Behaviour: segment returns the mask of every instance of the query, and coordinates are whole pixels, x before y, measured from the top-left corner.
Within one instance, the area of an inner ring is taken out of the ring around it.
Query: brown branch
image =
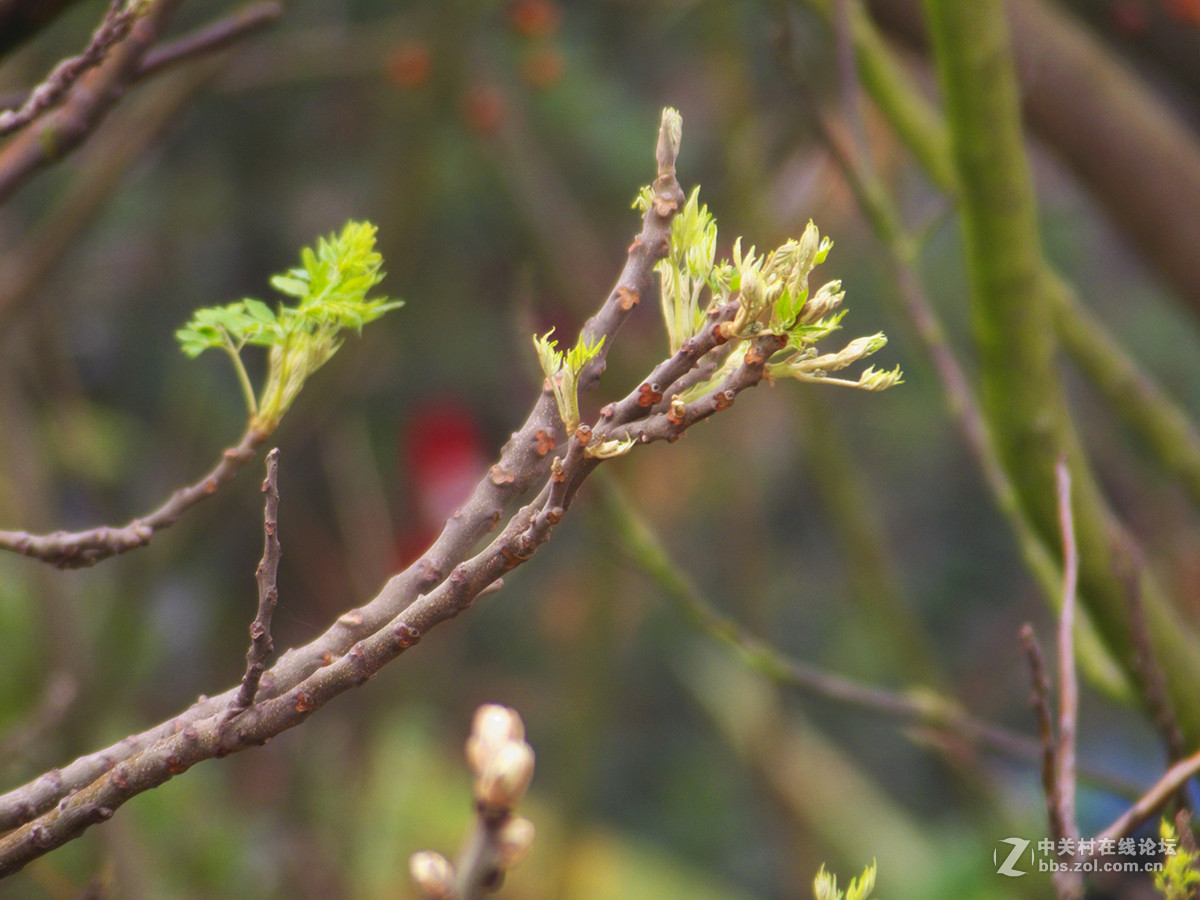
[[[150,0],[146,11],[136,20],[125,39],[111,48],[104,60],[75,82],[61,106],[36,120],[0,152],[0,201],[4,200],[41,168],[67,155],[88,137],[122,97],[147,52],[156,40],[178,0]]]
[[[178,490],[158,509],[121,527],[103,526],[85,531],[70,533],[61,531],[43,535],[35,535],[19,531],[0,531],[0,550],[9,550],[50,563],[60,568],[77,568],[90,566],[105,559],[148,544],[155,533],[173,525],[186,510],[212,495],[222,486],[233,480],[239,470],[252,459],[257,449],[266,439],[267,435],[249,428],[238,444],[224,451],[220,462],[200,481]]]
[[[1030,670],[1032,684],[1030,702],[1035,714],[1042,751],[1041,779],[1046,800],[1051,836],[1056,842],[1067,834],[1060,814],[1061,810],[1057,795],[1058,789],[1056,755],[1057,751],[1049,703],[1050,688],[1041,651],[1032,626],[1028,623],[1021,627],[1020,637]]]
[[[117,807],[134,795],[157,786],[202,760],[223,756],[256,746],[299,724],[339,694],[363,684],[418,641],[433,627],[459,614],[507,571],[529,560],[545,541],[569,504],[574,491],[559,495],[556,479],[563,478],[575,486],[599,462],[581,453],[567,453],[564,463],[556,466],[537,498],[515,514],[503,530],[485,549],[460,565],[434,589],[419,596],[388,623],[335,657],[326,650],[323,664],[306,677],[250,707],[229,724],[219,712],[171,729],[153,745],[118,762],[88,785],[64,797],[56,806],[0,839],[0,878],[18,870],[26,863],[76,837],[93,824],[109,819]],[[730,394],[761,381],[764,361],[754,359],[756,350],[766,341],[780,338],[760,338],[747,354],[747,363],[730,375],[716,393]],[[699,421],[710,414],[702,397],[691,421]],[[563,506],[548,505],[561,495]]]
[[[73,838],[120,803],[202,759],[250,747],[296,724],[338,692],[359,683],[416,641],[431,627],[461,611],[508,567],[526,558],[548,530],[548,522],[526,534],[539,506],[523,508],[485,552],[462,562],[481,537],[497,526],[507,505],[550,472],[550,454],[562,433],[553,397],[543,391],[525,423],[503,447],[500,458],[420,560],[391,579],[369,604],[342,614],[322,635],[303,647],[285,652],[260,681],[259,702],[236,720],[237,727],[218,734],[218,724],[235,695],[235,689],[200,701],[177,717],[46,774],[0,797],[0,830],[24,826],[0,841],[0,875],[10,872],[51,848]],[[660,129],[656,194],[616,285],[601,308],[583,327],[584,338],[593,345],[605,338],[599,354],[581,373],[581,390],[595,387],[614,335],[641,298],[653,289],[653,265],[669,250],[671,220],[685,199],[674,175],[675,145]],[[547,484],[539,501],[543,506],[551,490]],[[68,806],[54,809],[66,797]]]
[[[1132,660],[1134,672],[1154,725],[1165,743],[1168,763],[1176,763],[1186,755],[1186,743],[1169,692],[1165,674],[1159,663],[1151,638],[1139,579],[1133,571],[1122,571],[1121,576],[1126,585],[1126,595],[1128,599],[1130,643],[1133,649]],[[1137,558],[1140,554],[1137,547],[1132,545],[1127,548],[1130,558]],[[1180,795],[1181,802],[1187,803],[1186,793]]]
[[[361,629],[367,619],[384,610],[394,594],[396,578],[368,607],[345,614],[326,634],[296,654],[287,654],[261,680],[262,698],[230,722],[209,702],[197,704],[186,715],[115,747],[117,758],[103,756],[104,770],[72,793],[63,789],[62,773],[54,773],[0,799],[0,809],[31,819],[0,840],[0,876],[12,873],[33,859],[78,836],[91,825],[109,818],[121,803],[201,761],[254,747],[297,725],[336,696],[362,684],[423,637],[432,628],[466,610],[478,596],[496,584],[502,574],[530,559],[568,508],[580,482],[600,461],[570,448],[549,467],[549,475],[536,499],[518,511],[485,549],[455,567],[448,577],[416,596],[394,615],[335,653],[331,641]],[[676,436],[688,426],[728,406],[738,391],[756,385],[764,375],[766,358],[783,343],[781,338],[769,336],[754,341],[743,363],[718,388],[686,408],[682,422],[671,422],[669,416],[649,415],[646,440]],[[667,227],[679,203],[659,195],[648,212],[646,226]],[[660,142],[658,191],[679,191],[673,175],[665,175]],[[429,580],[426,569],[418,562],[404,577]],[[310,669],[299,668],[297,660],[319,652],[318,663]],[[29,794],[37,794],[42,808],[32,811]],[[582,448],[587,440],[578,431],[572,439]],[[511,482],[495,478],[495,468],[487,481],[495,485]],[[62,798],[50,809],[48,797]],[[94,754],[83,770],[99,761]],[[461,510],[451,521],[465,517]],[[537,406],[546,402],[546,390]]]
[[[282,552],[278,534],[278,513],[279,495],[277,486],[279,449],[274,447],[266,456],[267,475],[261,488],[265,495],[264,514],[264,547],[263,556],[256,570],[256,579],[258,587],[258,604],[256,616],[250,627],[251,643],[247,655],[247,667],[236,696],[228,708],[223,721],[227,724],[243,712],[254,702],[267,661],[274,649],[271,633],[271,620],[278,601],[277,572]]]
[[[276,0],[261,0],[246,7],[233,15],[215,22],[177,40],[152,49],[143,58],[135,74],[137,80],[156,74],[169,67],[197,56],[212,53],[223,49],[241,39],[277,21],[283,14],[282,4]]]
[[[1078,577],[1078,557],[1075,543],[1070,494],[1070,476],[1065,459],[1059,460],[1055,470],[1059,513],[1063,544],[1064,564],[1062,605],[1058,630],[1058,657],[1060,707],[1057,760],[1057,782],[1061,816],[1069,837],[1078,837],[1078,830],[1075,820],[1075,756],[1078,710],[1078,685],[1074,663],[1073,634],[1074,630],[1076,589]]]
[[[1171,767],[1149,791],[1111,825],[1095,837],[1098,842],[1105,839],[1115,840],[1131,834],[1143,823],[1158,812],[1163,806],[1184,789],[1188,781],[1200,772],[1200,752],[1197,752]]]
[[[1076,768],[1076,736],[1078,716],[1078,685],[1075,667],[1073,638],[1074,632],[1076,593],[1079,566],[1071,504],[1071,480],[1066,458],[1061,456],[1055,467],[1058,511],[1063,544],[1063,583],[1062,604],[1058,629],[1059,711],[1058,741],[1055,756],[1056,769],[1054,773],[1059,820],[1067,838],[1076,839],[1080,836],[1075,814]],[[1068,868],[1054,873],[1053,880],[1060,900],[1077,900],[1083,896],[1083,875]]]
[[[0,112],[0,136],[6,136],[24,127],[61,100],[68,90],[88,71],[101,63],[112,47],[126,37],[137,15],[137,7],[130,6],[122,8],[123,0],[113,0],[86,48],[77,56],[61,61],[42,82],[30,92],[18,108]]]

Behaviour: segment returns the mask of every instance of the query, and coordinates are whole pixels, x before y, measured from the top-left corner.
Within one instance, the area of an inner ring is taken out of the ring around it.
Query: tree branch
[[[228,708],[224,720],[226,725],[243,712],[254,702],[266,663],[274,648],[270,629],[273,613],[278,601],[277,572],[282,553],[278,533],[278,512],[279,496],[277,483],[279,450],[274,447],[266,456],[267,475],[261,487],[265,495],[264,522],[264,553],[256,571],[258,590],[258,604],[256,616],[250,627],[251,643],[247,655],[247,668],[236,696]]]
[[[1200,772],[1200,752],[1197,752],[1171,767],[1149,791],[1111,825],[1096,836],[1097,842],[1106,839],[1115,840],[1131,834],[1143,823],[1158,812],[1165,804],[1185,788],[1188,781]]]
[[[90,566],[105,559],[148,544],[155,533],[174,524],[186,510],[212,495],[222,486],[233,480],[239,470],[252,459],[257,449],[269,436],[249,428],[237,445],[225,450],[219,463],[200,481],[178,490],[158,509],[121,527],[104,526],[81,532],[56,532],[44,535],[35,535],[19,531],[0,531],[0,549],[12,551],[50,563],[60,568],[77,568]]]
[[[208,54],[221,50],[235,42],[277,21],[283,14],[282,4],[276,0],[260,0],[226,18],[221,19],[175,41],[155,47],[145,54],[134,76],[139,79],[157,74],[167,68],[200,55]]]
[[[122,97],[147,52],[158,38],[165,23],[179,0],[149,0],[147,9],[137,20],[124,40],[112,48],[102,63],[89,71],[76,83],[61,106],[24,130],[0,152],[0,201],[5,200],[36,171],[68,154],[88,137]]]
[[[30,92],[19,108],[0,111],[0,136],[6,136],[26,126],[45,111],[56,104],[69,89],[88,71],[101,63],[111,48],[126,37],[138,13],[137,7],[133,5],[123,7],[123,0],[113,0],[87,46],[80,55],[61,61],[42,82]]]
[[[433,626],[459,613],[509,569],[527,559],[550,532],[550,517],[533,522],[552,493],[548,481],[536,501],[518,512],[487,549],[464,562],[469,550],[496,525],[512,500],[550,473],[552,452],[563,434],[552,394],[544,391],[524,424],[505,445],[498,460],[421,559],[391,579],[370,603],[342,614],[322,635],[303,647],[286,652],[261,678],[258,700],[227,729],[219,727],[237,689],[202,700],[173,719],[49,773],[0,797],[0,829],[19,828],[0,840],[0,875],[7,874],[107,817],[120,803],[204,759],[252,747],[299,723],[335,695],[362,682],[417,641]],[[653,265],[669,250],[671,220],[685,199],[673,172],[678,143],[660,128],[654,200],[632,245],[620,278],[599,311],[582,326],[585,339],[593,345],[605,338],[600,353],[581,372],[580,389],[594,388],[615,334],[641,297],[653,289]],[[584,456],[577,467],[594,462]]]

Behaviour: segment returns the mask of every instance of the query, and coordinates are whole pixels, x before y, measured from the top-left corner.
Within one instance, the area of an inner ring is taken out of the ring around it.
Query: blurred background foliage
[[[639,222],[629,203],[653,176],[653,135],[664,104],[684,113],[680,182],[699,185],[720,226],[723,255],[736,235],[767,248],[800,233],[810,216],[837,244],[820,274],[845,281],[849,334],[888,332],[879,366],[903,365],[907,384],[884,395],[765,385],[678,444],[641,450],[607,468],[711,603],[793,657],[887,688],[933,685],[979,716],[1033,735],[1017,628],[1032,620],[1046,640],[1054,627],[898,306],[883,255],[805,111],[814,94],[836,129],[854,130],[838,88],[835,40],[816,3],[297,0],[278,25],[213,63],[190,65],[138,88],[79,153],[35,179],[0,210],[0,527],[46,531],[127,522],[206,470],[243,429],[242,399],[229,367],[216,357],[187,361],[171,337],[197,307],[268,295],[267,277],[294,264],[298,249],[355,217],[377,223],[390,294],[408,303],[355,339],[309,385],[272,440],[281,447],[281,601],[274,634],[278,649],[306,641],[420,552],[534,401],[541,384],[529,338],[553,325],[570,335],[608,292]],[[997,839],[1046,831],[1035,763],[1007,761],[857,709],[774,686],[690,626],[624,550],[591,486],[536,561],[371,682],[265,748],[202,766],[125,806],[112,821],[0,885],[0,896],[70,898],[97,877],[121,897],[406,897],[411,852],[455,849],[472,815],[460,750],[474,706],[492,700],[521,710],[539,761],[526,813],[539,828],[532,854],[504,888],[509,898],[804,897],[821,862],[848,878],[877,857],[881,897],[1044,897],[1047,880],[995,875]],[[63,572],[0,554],[0,764],[6,787],[151,724],[240,677],[262,540],[258,463],[144,549],[85,571]],[[1047,253],[1141,363],[1193,412],[1200,408],[1200,345],[1193,317],[1046,146],[1032,142]],[[1196,511],[1083,381],[1070,375],[1077,413],[1101,479],[1194,619],[1200,594]],[[910,222],[928,229],[918,264],[956,348],[970,347],[960,235],[950,209],[869,106],[862,107],[874,163]],[[1200,34],[1185,2],[1087,3],[1092,29],[1168,97],[1187,126],[1200,121],[1189,82],[1143,53],[1150,27],[1165,15],[1194,54]],[[1160,743],[1145,716],[1084,691],[1080,762],[1138,789],[1163,771]],[[86,42],[104,4],[85,0],[3,63],[2,88],[26,86]],[[655,303],[645,302],[617,339],[599,397],[622,396],[665,352]],[[1130,798],[1084,783],[1079,820],[1085,834],[1106,826]],[[224,7],[183,3],[178,30],[212,20]],[[1138,897],[1148,884],[1138,878],[1097,883],[1096,891]],[[926,64],[906,54],[915,76],[933,89]]]

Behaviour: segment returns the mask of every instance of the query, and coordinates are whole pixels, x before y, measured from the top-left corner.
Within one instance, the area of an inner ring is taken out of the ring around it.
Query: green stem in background
[[[1193,688],[1200,676],[1200,653],[1140,559],[1136,546],[1105,505],[1088,467],[1071,423],[1053,363],[1052,282],[1039,248],[1035,198],[1023,144],[1018,96],[1003,5],[996,0],[965,4],[948,0],[927,0],[926,5],[959,179],[965,248],[971,284],[975,338],[979,353],[983,405],[1005,466],[1024,509],[1046,541],[1056,526],[1054,464],[1061,453],[1069,460],[1076,491],[1075,510],[1081,562],[1081,597],[1105,639],[1127,671],[1151,693],[1142,656],[1150,649],[1162,666],[1179,725],[1193,741],[1200,737],[1200,697]],[[1140,647],[1135,637],[1142,616],[1150,647]]]
[[[1038,741],[971,716],[954,700],[926,687],[915,687],[895,692],[838,675],[790,657],[772,645],[749,634],[740,625],[717,610],[669,554],[651,525],[639,514],[607,471],[601,470],[592,475],[605,519],[605,533],[615,536],[631,560],[666,596],[693,627],[732,650],[746,666],[778,684],[924,728],[926,735],[954,735],[1002,756],[1032,763],[1040,758],[1041,750]],[[1141,790],[1121,779],[1089,769],[1083,778],[1121,797],[1136,798]]]
[[[1025,564],[1052,605],[1060,599],[1061,570],[1053,548],[1047,545],[1022,509],[1015,488],[1004,467],[977,398],[914,267],[918,242],[904,230],[897,206],[884,182],[869,168],[859,164],[863,148],[855,152],[847,148],[827,123],[810,91],[804,90],[810,123],[844,176],[859,206],[886,252],[902,313],[912,325],[938,377],[951,412],[979,466],[997,507],[1009,522]],[[1077,650],[1080,664],[1094,684],[1111,696],[1128,701],[1133,698],[1130,683],[1111,656],[1086,614],[1078,619]],[[807,89],[801,72],[795,73]]]
[[[1195,505],[1200,508],[1200,434],[1188,413],[1167,395],[1158,383],[1146,374],[1103,325],[1087,313],[1070,285],[1051,273],[1053,281],[1045,296],[1052,302],[1054,325],[1064,348],[1113,409],[1146,444],[1164,469],[1175,474],[1188,490]],[[945,123],[941,115],[896,60],[860,2],[851,2],[851,29],[862,84],[882,114],[919,163],[934,185],[955,198],[958,192],[957,175],[953,168]],[[895,214],[878,220],[860,191],[860,201],[881,236],[899,221]],[[806,5],[830,19],[829,0],[804,0]],[[912,259],[913,243],[905,238],[901,258]],[[872,189],[866,198],[878,197],[878,189]]]
[[[882,661],[881,671],[894,673],[906,681],[941,687],[947,683],[934,648],[900,585],[875,505],[870,501],[870,487],[837,425],[832,408],[821,392],[806,391],[799,402],[807,423],[805,447],[816,477],[813,481],[825,515],[844,557],[853,608],[874,637],[874,652]]]
[[[1048,292],[1053,308],[1056,330],[1063,347],[1111,407],[1145,443],[1158,464],[1175,475],[1190,495],[1193,505],[1200,509],[1200,434],[1186,412],[1163,394],[1159,385],[1130,358],[1107,330],[1081,305],[1075,292],[1061,279],[1055,278]]]

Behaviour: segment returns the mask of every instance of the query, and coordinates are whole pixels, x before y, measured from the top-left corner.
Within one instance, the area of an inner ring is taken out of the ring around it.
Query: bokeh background
[[[138,87],[80,152],[33,180],[0,209],[0,527],[47,531],[129,521],[205,471],[244,428],[242,397],[227,363],[213,354],[187,361],[172,336],[197,307],[271,295],[266,279],[294,264],[300,247],[356,218],[377,223],[389,294],[408,303],[350,341],[309,385],[272,440],[281,448],[281,592],[275,646],[302,644],[419,554],[532,405],[541,383],[529,337],[552,326],[570,335],[608,293],[639,224],[630,202],[652,175],[659,110],[675,105],[685,120],[679,176],[717,215],[724,255],[735,237],[770,248],[814,220],[836,243],[818,278],[844,280],[847,336],[886,331],[880,367],[903,366],[906,384],[880,395],[795,384],[763,385],[677,444],[648,447],[604,468],[712,604],[790,656],[891,691],[928,685],[982,718],[1034,736],[1018,628],[1029,620],[1050,647],[1054,620],[993,503],[900,305],[884,254],[810,121],[814,103],[837,133],[860,137],[920,241],[919,272],[955,346],[971,369],[966,279],[954,212],[867,103],[847,101],[833,32],[819,2],[289,1],[282,21],[211,64],[188,65]],[[880,897],[1046,897],[1046,876],[1002,879],[992,859],[1000,838],[1046,833],[1036,762],[1010,760],[843,703],[775,685],[692,625],[627,553],[592,484],[534,561],[367,684],[262,749],[194,768],[0,886],[0,897],[75,897],[91,882],[120,897],[408,897],[407,856],[421,848],[453,853],[470,823],[470,782],[459,751],[477,704],[503,702],[522,712],[539,764],[525,812],[539,828],[533,853],[503,889],[512,898],[804,898],[822,862],[846,880],[877,858]],[[240,678],[262,544],[259,462],[143,550],[76,573],[0,555],[0,770],[6,788],[157,721]],[[1043,140],[1031,138],[1047,253],[1134,356],[1193,414],[1200,408],[1200,341],[1188,307]],[[1199,582],[1196,511],[1087,384],[1068,369],[1076,414],[1102,480],[1193,617]],[[1158,40],[1200,50],[1198,13],[1188,2],[1087,2],[1073,27],[1090,32],[1190,128],[1198,122],[1195,85]],[[1146,716],[1084,688],[1080,764],[1138,791],[1163,772],[1163,749]],[[0,85],[14,91],[84,44],[104,6],[87,0],[3,61]],[[666,351],[655,303],[645,301],[620,334],[592,408],[629,390]],[[1131,797],[1085,778],[1079,804],[1083,832],[1105,828]],[[1096,881],[1095,896],[1148,896],[1148,877]],[[233,8],[191,1],[172,27],[181,33]],[[918,50],[899,44],[900,57],[933,97],[936,81]]]

